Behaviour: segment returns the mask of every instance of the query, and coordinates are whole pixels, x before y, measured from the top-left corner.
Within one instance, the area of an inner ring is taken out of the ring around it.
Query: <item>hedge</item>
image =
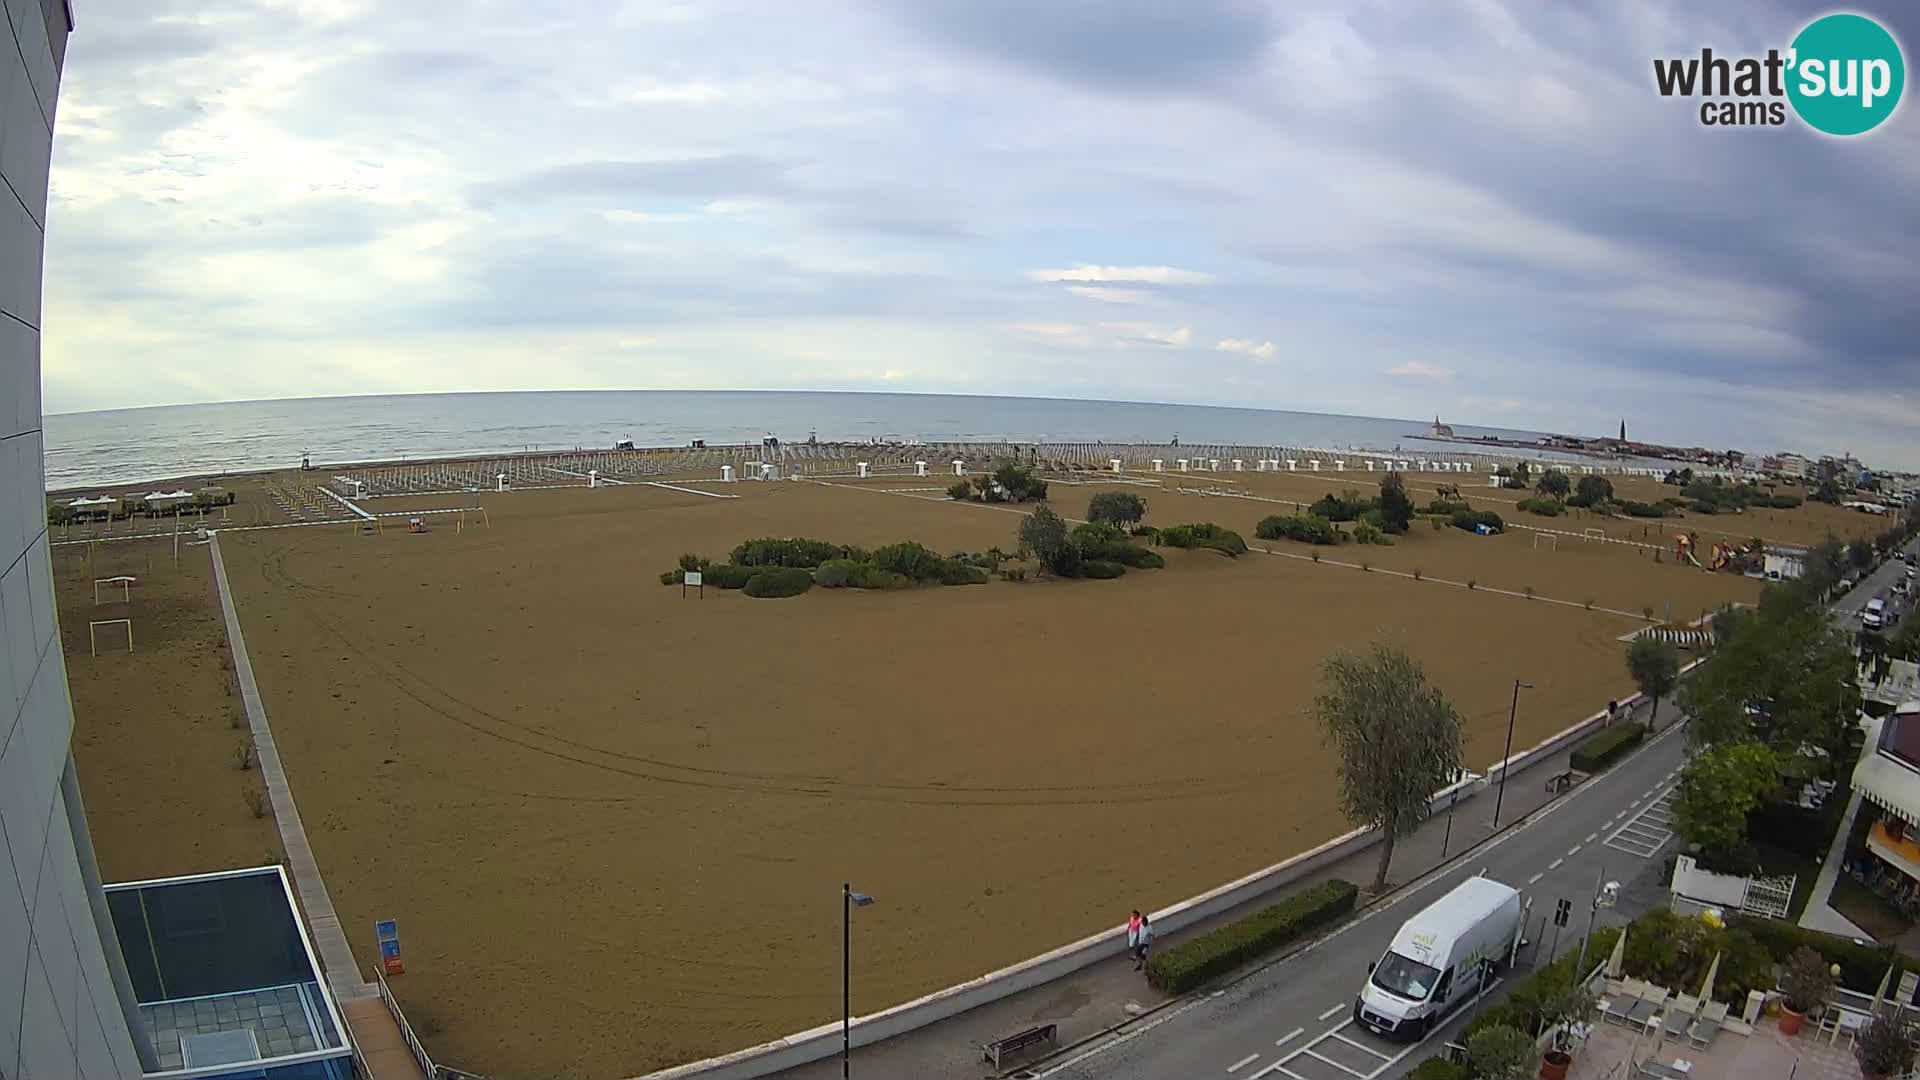
[[[1112,560],[1086,560],[1081,567],[1083,576],[1090,579],[1112,579],[1123,575],[1126,568],[1121,564]]]
[[[850,554],[845,547],[827,542],[803,538],[760,538],[746,541],[734,548],[729,557],[730,563],[740,566],[775,566],[813,568],[830,559],[846,557]]]
[[[1622,723],[1605,729],[1581,742],[1570,754],[1570,765],[1573,770],[1589,774],[1599,772],[1623,756],[1632,748],[1640,743],[1646,734],[1645,726],[1638,723]]]
[[[1620,932],[1616,927],[1596,927],[1590,936],[1585,963],[1586,971],[1575,971],[1580,958],[1577,950],[1568,952],[1520,979],[1504,1000],[1481,1009],[1454,1040],[1463,1044],[1475,1034],[1489,1027],[1503,1024],[1528,1032],[1539,1031],[1542,1019],[1540,1012],[1542,1003],[1555,996],[1558,991],[1599,966],[1612,951]]]
[[[1479,525],[1486,525],[1495,533],[1504,532],[1504,522],[1500,515],[1491,511],[1476,511],[1468,509],[1454,511],[1450,519],[1452,526],[1472,533]]]
[[[957,586],[986,584],[989,579],[988,572],[983,568],[955,559],[942,560],[938,570],[938,580],[941,585]]]
[[[1128,544],[1115,548],[1110,552],[1111,560],[1132,569],[1162,569],[1166,565],[1163,556],[1138,545]]]
[[[1162,545],[1179,548],[1203,548],[1216,550],[1231,557],[1246,553],[1249,549],[1244,540],[1237,533],[1212,523],[1197,523],[1166,527],[1160,531],[1159,541]]]
[[[674,585],[683,583],[685,571],[678,569],[663,572],[660,576],[660,582],[664,585]]]
[[[745,595],[758,598],[781,598],[799,595],[812,587],[814,580],[811,572],[805,568],[781,567],[762,570],[752,575],[743,588]]]
[[[1333,879],[1299,892],[1255,913],[1153,955],[1146,966],[1149,984],[1166,993],[1181,994],[1225,973],[1246,962],[1299,939],[1353,911],[1359,891],[1355,884]]]
[[[1457,1063],[1440,1056],[1434,1056],[1423,1061],[1409,1073],[1410,1080],[1473,1080],[1473,1072],[1470,1066],[1463,1063]]]
[[[1521,500],[1517,505],[1520,510],[1540,516],[1551,517],[1559,517],[1564,511],[1564,505],[1555,499],[1547,498],[1531,498]]]
[[[910,588],[914,584],[913,579],[897,572],[876,567],[869,563],[861,562],[855,564],[856,569],[852,573],[848,581],[848,586],[864,589],[893,590]]]
[[[1841,965],[1839,984],[1854,991],[1871,994],[1877,990],[1889,964],[1898,962],[1905,971],[1920,971],[1920,961],[1901,954],[1891,947],[1878,948],[1854,944],[1851,940],[1776,920],[1736,914],[1727,919],[1729,927],[1745,930],[1761,943],[1774,958],[1784,963],[1796,948],[1804,945],[1812,948],[1830,962]],[[1896,972],[1890,985],[1897,988],[1900,974]]]
[[[1619,505],[1629,516],[1645,518],[1661,518],[1670,516],[1670,511],[1665,503],[1650,504],[1631,500],[1626,500]]]
[[[747,566],[728,564],[711,565],[704,573],[703,584],[710,584],[722,589],[742,589],[755,573],[762,571],[766,567]]]
[[[1333,525],[1329,519],[1313,514],[1295,514],[1291,515],[1274,515],[1263,518],[1257,523],[1255,531],[1258,538],[1269,540],[1284,539],[1299,541],[1317,545],[1335,545],[1344,538],[1342,532]]]
[[[947,560],[932,550],[916,542],[906,541],[879,547],[872,552],[869,562],[877,568],[901,574],[917,581],[942,581]]]

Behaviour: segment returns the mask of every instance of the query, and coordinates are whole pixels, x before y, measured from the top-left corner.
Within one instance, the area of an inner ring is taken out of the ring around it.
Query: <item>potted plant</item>
[[[1542,1027],[1557,1026],[1562,1029],[1551,1047],[1543,1054],[1538,1076],[1543,1080],[1565,1080],[1572,1061],[1571,1049],[1573,1045],[1567,1029],[1575,1025],[1590,1023],[1597,1011],[1597,1002],[1592,992],[1583,983],[1571,982],[1554,988],[1540,1001],[1539,1010]]]
[[[1864,1076],[1871,1080],[1882,1080],[1902,1074],[1911,1067],[1920,1048],[1920,1026],[1907,1019],[1896,1009],[1887,1009],[1876,1013],[1858,1033],[1855,1046],[1855,1055]]]
[[[1798,1033],[1808,1013],[1823,1003],[1834,985],[1826,959],[1811,947],[1801,946],[1792,953],[1780,985],[1784,995],[1783,1011],[1779,1024],[1782,1034],[1792,1036]]]
[[[1468,1060],[1476,1076],[1484,1080],[1524,1080],[1531,1068],[1535,1052],[1534,1040],[1518,1028],[1505,1024],[1493,1024],[1469,1038],[1466,1047]]]

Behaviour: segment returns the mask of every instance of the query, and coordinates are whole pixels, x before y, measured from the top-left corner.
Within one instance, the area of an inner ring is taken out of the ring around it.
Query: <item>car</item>
[[[1885,624],[1888,605],[1884,597],[1876,596],[1868,602],[1861,612],[1860,619],[1863,626],[1870,629],[1881,629]]]

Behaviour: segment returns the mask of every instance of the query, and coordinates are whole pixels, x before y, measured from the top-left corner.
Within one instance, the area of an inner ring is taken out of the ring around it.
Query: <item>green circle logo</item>
[[[1898,44],[1889,32],[1869,17],[1846,13],[1825,16],[1806,26],[1793,40],[1787,61],[1791,70],[1787,92],[1795,112],[1810,126],[1828,135],[1851,136],[1868,132],[1893,115],[1904,88],[1904,61]]]

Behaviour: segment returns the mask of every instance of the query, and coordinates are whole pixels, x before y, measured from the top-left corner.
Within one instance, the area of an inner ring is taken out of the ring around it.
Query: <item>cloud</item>
[[[1137,283],[1159,285],[1198,285],[1210,283],[1215,279],[1210,274],[1164,266],[1105,266],[1082,264],[1070,268],[1031,270],[1026,273],[1030,280],[1042,282],[1080,282]]]
[[[1395,377],[1439,381],[1443,382],[1452,380],[1455,374],[1453,369],[1432,364],[1420,359],[1408,360],[1388,369],[1388,374]]]
[[[89,0],[62,79],[45,257],[45,401],[54,410],[357,391],[730,385],[1101,396],[1491,422],[1579,432],[1629,426],[1647,439],[1860,455],[1920,466],[1910,407],[1920,396],[1920,216],[1920,124],[1911,108],[1865,139],[1819,139],[1801,127],[1706,131],[1689,104],[1651,91],[1650,57],[1775,48],[1820,9],[1809,0],[1706,0],[1688,5],[1553,5],[1481,0],[1448,12],[1326,0],[1059,0],[870,0],[771,8],[732,1],[479,7],[452,21],[427,6],[320,0],[208,5],[194,0]],[[1906,41],[1920,40],[1920,14],[1892,4],[1884,20]],[[1274,346],[1247,328],[1286,330],[1284,374]]]
[[[1251,340],[1228,338],[1217,342],[1216,349],[1220,351],[1238,353],[1250,356],[1257,360],[1264,361],[1272,359],[1277,354],[1277,346],[1271,341],[1256,342]]]
[[[1147,300],[1149,294],[1141,290],[1098,286],[1067,286],[1066,291],[1077,296],[1102,302],[1117,304],[1137,304]]]

